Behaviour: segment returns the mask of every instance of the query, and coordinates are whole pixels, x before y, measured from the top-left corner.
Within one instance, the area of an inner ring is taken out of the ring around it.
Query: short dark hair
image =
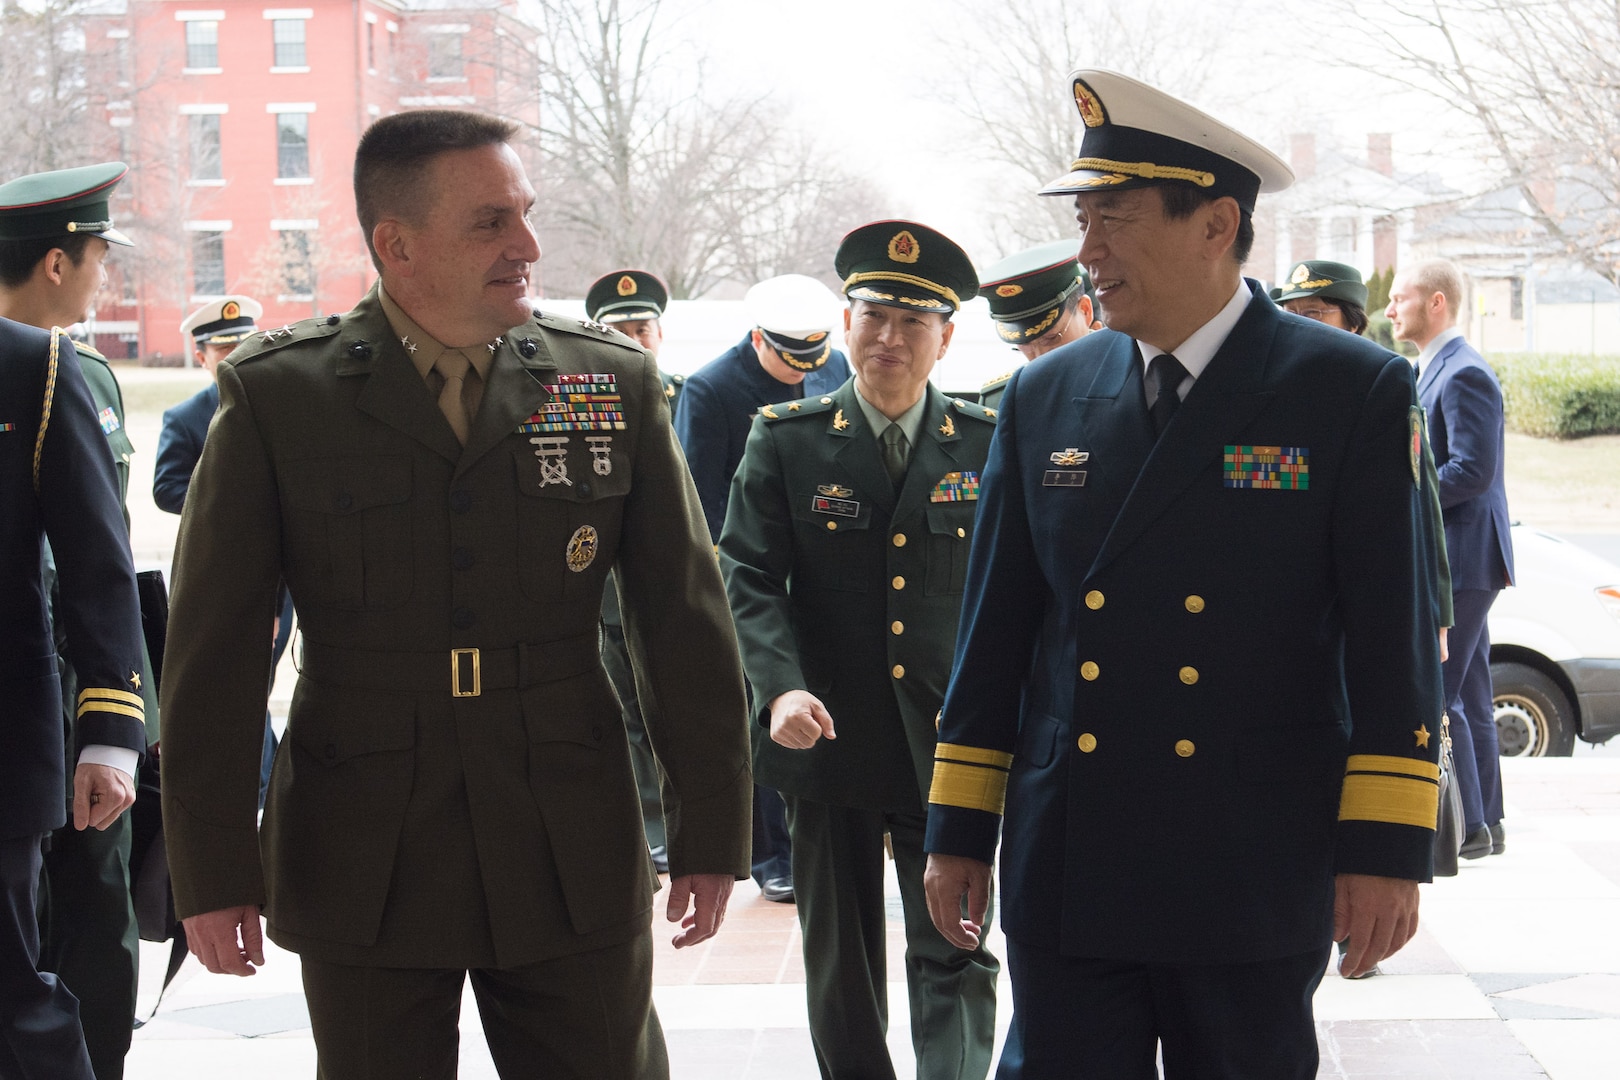
[[[1191,184],[1180,182],[1172,182],[1154,185],[1162,195],[1164,213],[1169,219],[1180,220],[1188,217],[1201,207],[1214,201],[1217,197]],[[1252,213],[1240,207],[1240,220],[1231,250],[1234,258],[1240,266],[1246,263],[1252,250],[1255,237]]]
[[[1347,329],[1354,334],[1361,335],[1369,325],[1369,316],[1363,307],[1344,300],[1333,298],[1322,298],[1338,307],[1347,325]]]
[[[383,118],[372,124],[362,136],[356,152],[353,181],[358,220],[374,265],[381,272],[382,264],[373,245],[372,233],[378,221],[390,216],[413,222],[420,220],[431,192],[425,190],[422,177],[435,158],[445,153],[510,142],[520,129],[516,124],[488,115],[463,110],[410,110]]]
[[[0,239],[0,287],[17,288],[27,283],[42,260],[54,249],[62,249],[75,267],[81,265],[92,234],[87,233],[64,234],[58,237],[23,239]]]

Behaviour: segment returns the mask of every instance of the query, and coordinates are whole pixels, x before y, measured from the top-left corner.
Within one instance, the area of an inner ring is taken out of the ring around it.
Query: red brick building
[[[129,161],[133,171],[118,193],[113,213],[138,246],[116,252],[110,285],[99,300],[95,329],[97,344],[111,356],[173,359],[190,354],[178,323],[194,307],[225,292],[246,293],[262,301],[269,326],[350,308],[375,278],[355,221],[350,172],[361,132],[379,116],[417,107],[462,107],[507,116],[533,131],[537,123],[536,30],[518,17],[516,0],[306,0],[302,8],[219,0],[131,0],[86,22],[85,45],[108,86],[98,92],[108,128],[107,156]]]

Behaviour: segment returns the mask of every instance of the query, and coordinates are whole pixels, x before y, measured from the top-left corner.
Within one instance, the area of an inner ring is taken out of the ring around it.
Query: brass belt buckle
[[[460,648],[450,650],[452,697],[474,697],[481,695],[480,653],[478,648]],[[471,689],[462,689],[461,670],[461,661],[463,657],[469,657],[471,666]]]

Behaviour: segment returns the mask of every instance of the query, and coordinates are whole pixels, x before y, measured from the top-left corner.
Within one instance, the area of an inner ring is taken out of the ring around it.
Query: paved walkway
[[[1505,855],[1465,864],[1460,875],[1425,887],[1420,935],[1373,980],[1325,979],[1316,1001],[1323,1078],[1351,1080],[1415,1077],[1491,1080],[1544,1077],[1554,1080],[1615,1080],[1620,1063],[1620,757],[1596,756],[1504,761],[1510,843]],[[660,921],[655,994],[677,1080],[813,1080],[817,1076],[805,1024],[804,978],[793,908],[764,901],[744,882],[720,937],[694,950],[675,952]],[[209,975],[189,959],[155,1018],[136,1035],[127,1070],[128,1080],[274,1080],[313,1075],[315,1057],[294,955],[276,952],[251,980]],[[463,1017],[462,1076],[471,1080],[495,1078],[468,993]],[[904,986],[890,983],[891,1051],[901,1077],[912,1070]],[[142,998],[148,1011],[167,946],[146,945]],[[891,882],[890,970],[898,974],[902,945],[897,896]]]

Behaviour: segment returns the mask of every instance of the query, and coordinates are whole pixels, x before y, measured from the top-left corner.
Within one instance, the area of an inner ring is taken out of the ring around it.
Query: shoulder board
[[[687,378],[685,374],[674,374],[667,377],[671,385],[679,387],[683,385]]]
[[[980,391],[982,393],[1002,387],[1010,380],[1016,369],[1003,373],[987,381],[981,386]]]
[[[997,410],[993,408],[988,408],[961,398],[953,398],[950,403],[950,409],[963,416],[977,419],[992,424],[996,423]]]
[[[298,322],[256,331],[239,344],[231,354],[229,360],[235,366],[300,342],[322,339],[337,334],[343,322],[343,316],[332,314],[324,317],[302,320]]]
[[[643,351],[641,347],[624,335],[598,322],[562,316],[536,309],[533,321],[535,325],[551,330],[564,332],[639,352]]]
[[[832,396],[824,396],[802,399],[763,406],[759,411],[759,415],[770,421],[814,415],[824,412],[833,407],[835,402]]]
[[[88,357],[108,364],[107,357],[92,346],[85,342],[74,340],[70,343],[72,343],[77,354],[84,357]]]

